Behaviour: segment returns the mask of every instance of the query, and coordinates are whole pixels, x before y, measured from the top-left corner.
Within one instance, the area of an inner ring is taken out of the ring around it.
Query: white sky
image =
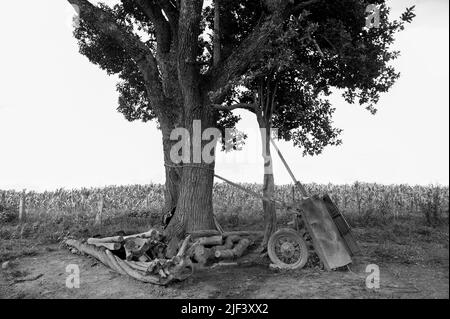
[[[73,10],[66,1],[44,0],[0,1],[0,189],[52,190],[59,187],[70,188],[156,182],[164,182],[161,136],[153,123],[129,123],[115,110],[117,106],[116,79],[107,75],[78,52],[76,41],[72,36],[71,21]],[[335,124],[344,130],[342,146],[329,148],[319,157],[303,158],[300,151],[285,143],[280,146],[298,179],[306,182],[331,183],[351,183],[358,180],[367,182],[425,184],[434,183],[449,184],[449,58],[449,35],[448,0],[396,0],[391,2],[396,17],[407,6],[416,4],[417,18],[398,38],[396,45],[402,52],[402,57],[395,63],[402,76],[391,92],[383,96],[379,104],[379,112],[375,117],[359,106],[346,104],[340,97],[332,98],[337,109]],[[239,154],[219,155],[216,172],[238,182],[261,182],[263,169],[255,120],[252,115],[241,112],[245,115],[240,128],[251,133],[246,152]],[[277,158],[275,168],[275,179],[277,184],[290,183],[290,178]]]

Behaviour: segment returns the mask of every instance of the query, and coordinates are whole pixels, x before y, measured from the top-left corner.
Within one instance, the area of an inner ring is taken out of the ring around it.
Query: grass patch
[[[39,250],[38,245],[34,244],[31,240],[2,240],[0,244],[0,263],[2,263],[9,260],[13,260],[21,257],[34,256],[38,254]]]
[[[160,213],[156,211],[134,211],[130,212],[120,211],[105,213],[103,225],[99,227],[94,225],[94,214],[83,214],[41,213],[37,215],[30,214],[27,223],[9,222],[0,224],[0,262],[26,256],[33,256],[51,245],[60,243],[62,239],[69,236],[78,239],[98,236],[103,237],[121,234],[133,234],[146,231],[152,227],[160,227]],[[373,215],[369,218],[348,214],[347,219],[354,228],[355,237],[359,242],[371,244],[366,253],[370,256],[386,262],[396,262],[408,264],[425,263],[436,265],[448,265],[449,230],[448,221],[438,227],[428,227],[420,216],[413,216],[397,218]],[[245,211],[232,209],[231,211],[220,211],[216,213],[217,219],[225,230],[264,230],[263,211]],[[278,211],[278,228],[286,227],[288,222],[292,220],[292,214],[284,211]]]

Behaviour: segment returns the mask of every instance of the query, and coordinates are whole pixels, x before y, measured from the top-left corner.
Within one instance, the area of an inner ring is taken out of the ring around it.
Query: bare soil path
[[[8,269],[0,271],[0,298],[129,298],[133,299],[146,298],[181,298],[185,299],[196,298],[316,298],[449,298],[448,250],[441,252],[439,262],[432,264],[412,264],[397,262],[392,260],[384,261],[380,258],[358,257],[348,271],[325,272],[314,269],[307,269],[286,272],[271,270],[267,265],[259,264],[248,266],[207,269],[198,271],[186,281],[163,287],[140,283],[132,279],[115,273],[100,263],[88,257],[73,254],[56,246],[43,246],[35,256],[17,258]],[[380,289],[370,290],[366,288],[366,265],[374,263],[380,267]],[[79,289],[68,289],[65,284],[67,276],[66,268],[70,263],[79,265],[81,282]],[[363,257],[371,254],[364,254],[371,246],[363,244]]]

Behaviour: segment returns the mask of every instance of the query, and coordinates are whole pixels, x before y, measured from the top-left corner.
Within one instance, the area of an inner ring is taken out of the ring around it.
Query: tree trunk
[[[203,130],[213,127],[216,119],[205,107],[195,108],[188,108],[185,109],[189,112],[186,117],[184,127],[189,131],[191,139],[190,146],[190,159],[189,163],[183,163],[182,175],[180,180],[177,204],[177,208],[175,214],[166,230],[167,236],[171,239],[168,248],[168,256],[172,256],[177,250],[179,241],[185,237],[186,233],[201,230],[212,230],[216,228],[214,222],[212,198],[213,194],[214,172],[215,162],[209,163],[205,163],[203,156],[197,153],[203,150],[205,145],[212,141],[202,141]],[[201,129],[194,128],[194,121],[200,121]]]
[[[214,177],[214,165],[199,164],[199,167],[187,166],[183,168],[183,174],[177,207],[176,218],[170,226],[174,234],[183,236],[187,232],[191,232],[201,230],[215,229],[215,225],[213,217],[212,192]]]
[[[177,205],[179,195],[180,185],[182,173],[182,169],[173,167],[170,158],[170,151],[175,142],[170,140],[170,132],[163,132],[163,149],[164,153],[165,173],[165,186],[164,199],[165,203],[164,208],[164,213],[172,211]]]
[[[275,232],[277,223],[276,212],[275,206],[273,202],[264,201],[263,203],[265,230],[264,238],[261,247],[264,249],[266,249],[270,236]],[[263,194],[265,197],[272,198],[274,197],[274,179],[273,174],[264,174]]]
[[[184,154],[183,161],[183,169],[175,214],[165,231],[170,240],[167,255],[171,256],[176,253],[179,241],[185,236],[186,232],[207,229],[214,229],[214,222],[212,204],[212,192],[214,176],[214,163],[208,164],[203,162],[202,150],[206,142],[202,140],[202,134],[204,129],[215,127],[218,119],[210,112],[208,97],[203,95],[205,91],[202,87],[200,71],[200,65],[196,62],[200,53],[199,48],[196,44],[201,33],[200,23],[202,19],[202,1],[181,1],[179,11],[176,63],[177,75],[182,99],[183,111],[182,116],[184,127],[190,135],[189,148],[191,154]],[[197,129],[196,122],[200,120],[201,128]]]
[[[263,118],[258,120],[260,127],[262,143],[262,155],[264,159],[264,169],[263,192],[263,196],[270,199],[274,198],[275,192],[275,188],[273,170],[273,164],[270,147],[270,123],[267,123]],[[264,220],[265,226],[265,232],[263,240],[261,244],[261,250],[264,251],[267,249],[267,245],[270,237],[275,231],[277,222],[275,205],[273,202],[263,201]]]

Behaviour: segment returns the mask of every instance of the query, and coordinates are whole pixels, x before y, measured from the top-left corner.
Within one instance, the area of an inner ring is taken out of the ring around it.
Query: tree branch
[[[293,7],[289,6],[287,1],[283,2],[271,0],[266,0],[266,5],[269,9],[274,10],[271,16],[259,22],[251,33],[244,39],[236,50],[226,59],[210,70],[206,77],[206,81],[205,88],[210,92],[220,92],[213,97],[213,103],[220,103],[223,98],[226,94],[228,90],[227,86],[246,72],[254,60],[257,60],[269,40],[272,33],[284,20],[289,15],[295,13],[323,0],[310,0],[299,3]]]
[[[201,93],[199,85],[200,83],[200,75],[198,62],[196,64],[199,51],[198,40],[201,31],[200,28],[201,16],[203,1],[201,0],[181,0],[180,5],[180,17],[179,22],[177,60],[178,76],[186,108],[194,107],[195,104],[200,105]]]
[[[321,56],[323,59],[325,56],[319,45],[315,39],[310,36],[309,37],[310,41],[313,43],[318,52]]]
[[[276,78],[275,77],[271,101],[270,102],[270,107],[268,111],[267,117],[270,124],[271,124],[273,119],[272,118],[276,105],[276,97],[278,90],[278,82]]]
[[[157,43],[159,52],[164,53],[168,52],[170,50],[171,42],[171,32],[170,25],[161,12],[160,7],[155,4],[153,0],[136,0],[136,2],[155,27]]]
[[[214,27],[213,52],[214,50],[213,57],[213,61],[214,67],[218,65],[221,59],[221,41],[220,10],[220,0],[214,0]]]
[[[66,0],[74,6],[77,7],[82,21],[92,26],[92,27],[114,39],[127,53],[131,57],[138,67],[148,85],[146,85],[150,101],[158,113],[158,108],[164,104],[164,97],[160,78],[157,66],[156,60],[151,51],[138,37],[125,27],[117,22],[114,16],[89,2],[88,0]]]
[[[176,0],[175,2],[170,0],[155,0],[156,2],[162,9],[166,15],[173,30],[173,31],[175,35],[178,31],[179,9],[178,11]]]
[[[229,106],[217,104],[213,104],[209,106],[215,109],[215,110],[224,111],[230,111],[238,109],[242,109],[255,113],[255,110],[257,106],[256,104],[239,103],[237,104],[231,105]]]
[[[309,0],[300,3],[295,6],[294,7],[292,10],[293,13],[295,13],[304,9],[309,6],[317,3],[323,0]]]
[[[213,103],[221,103],[223,98],[228,93],[227,85],[244,74],[263,50],[269,39],[273,29],[267,27],[268,23],[267,21],[261,21],[255,28],[255,29],[240,45],[234,52],[216,66],[212,68],[206,76],[206,81],[205,85],[207,91],[212,92],[221,91],[213,99]]]

